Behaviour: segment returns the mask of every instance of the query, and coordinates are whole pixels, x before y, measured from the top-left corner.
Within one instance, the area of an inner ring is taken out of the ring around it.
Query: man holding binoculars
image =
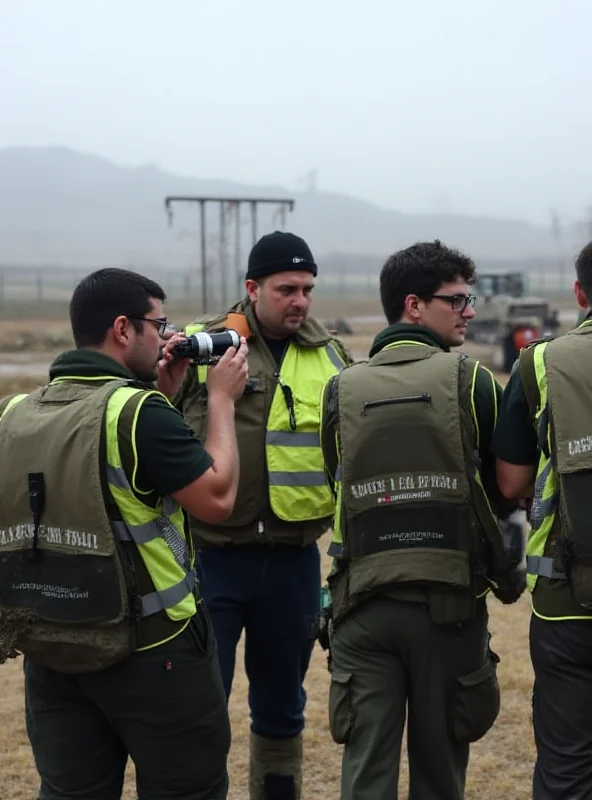
[[[195,555],[184,512],[218,525],[230,515],[236,499],[239,471],[234,405],[248,381],[245,338],[214,344],[224,354],[208,373],[209,423],[204,447],[163,393],[172,398],[187,372],[186,338],[176,333],[163,345],[169,323],[163,315],[164,290],[153,281],[130,271],[104,268],[85,277],[73,293],[69,312],[76,349],[59,355],[50,368],[50,383],[27,396],[17,395],[0,401],[0,486],[0,661],[24,652],[27,730],[41,781],[39,800],[120,800],[127,758],[135,763],[139,800],[224,800],[227,795],[226,759],[230,744],[229,720],[212,627],[196,578]]]

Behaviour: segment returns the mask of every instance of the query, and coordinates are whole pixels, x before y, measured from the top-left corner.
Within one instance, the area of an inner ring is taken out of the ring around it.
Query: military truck
[[[469,324],[466,338],[475,342],[493,345],[500,348],[499,357],[495,359],[499,364],[504,372],[510,372],[521,346],[534,339],[556,334],[559,328],[558,309],[542,297],[526,295],[524,274],[518,272],[481,273],[474,288],[478,298],[476,306],[477,315]]]

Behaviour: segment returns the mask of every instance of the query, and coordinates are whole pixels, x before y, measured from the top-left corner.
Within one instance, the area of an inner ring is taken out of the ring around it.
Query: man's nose
[[[299,293],[293,297],[293,304],[296,306],[301,308],[306,306],[308,299],[304,293]]]

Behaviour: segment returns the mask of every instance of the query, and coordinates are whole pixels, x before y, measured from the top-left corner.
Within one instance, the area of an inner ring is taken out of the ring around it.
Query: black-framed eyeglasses
[[[469,305],[474,308],[477,297],[474,295],[466,294],[448,295],[434,294],[429,297],[436,299],[440,299],[450,303],[453,311],[460,312],[464,312]]]
[[[146,321],[152,323],[157,326],[158,330],[159,337],[163,339],[170,323],[166,317],[160,318],[151,318],[136,316],[128,316],[128,319],[132,319],[140,321]]]

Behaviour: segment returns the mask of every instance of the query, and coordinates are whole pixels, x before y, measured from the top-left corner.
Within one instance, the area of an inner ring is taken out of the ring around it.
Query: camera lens
[[[175,352],[179,357],[190,358],[193,360],[204,363],[215,361],[220,357],[231,347],[238,349],[240,342],[240,338],[237,332],[233,330],[228,330],[211,334],[203,331],[188,336],[185,340],[178,343],[175,348]]]

